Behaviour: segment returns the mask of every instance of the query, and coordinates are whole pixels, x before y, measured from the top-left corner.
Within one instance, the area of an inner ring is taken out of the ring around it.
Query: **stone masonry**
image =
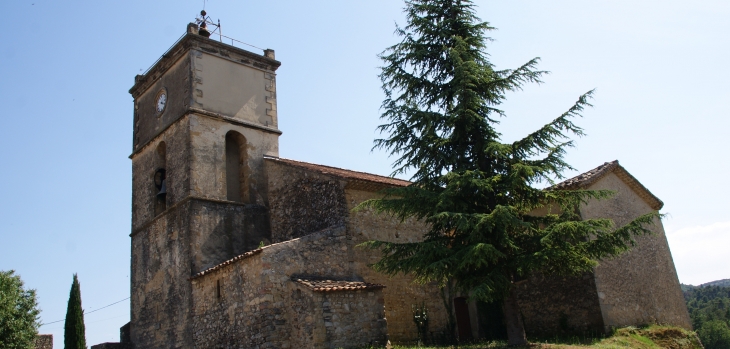
[[[34,343],[34,348],[37,349],[53,349],[53,335],[49,334],[40,334],[36,336]]]
[[[428,227],[416,220],[403,221],[366,210],[352,211],[360,202],[377,197],[383,188],[410,185],[407,181],[365,173],[279,158],[276,71],[281,64],[269,48],[261,56],[199,35],[195,25],[188,25],[188,33],[171,47],[147,73],[137,76],[130,92],[134,100],[134,134],[132,154],[131,321],[122,328],[122,343],[104,343],[103,347],[172,348],[350,348],[418,340],[412,312],[415,305],[429,308],[429,338],[449,337],[446,303],[437,284],[418,285],[408,276],[386,277],[368,266],[379,259],[379,253],[358,246],[367,241],[419,242]],[[520,300],[528,335],[609,330],[617,326],[659,323],[690,326],[663,229],[658,221],[654,236],[639,239],[637,248],[625,256],[601,263],[593,272],[578,277],[558,278],[534,275],[520,283]],[[613,199],[589,204],[580,209],[583,217],[610,217],[619,225],[643,213],[660,210],[661,202],[614,161],[558,185],[554,189],[569,188],[610,189],[618,193]],[[461,316],[460,331],[478,339],[488,325],[477,309],[490,309],[459,297]]]
[[[271,347],[280,348],[320,346],[331,348],[368,345],[377,343],[384,344],[387,332],[383,306],[382,285],[345,281],[350,275],[347,264],[341,263],[347,253],[345,242],[347,238],[344,226],[310,234],[304,237],[264,247],[214,269],[203,271],[193,277],[194,319],[194,339],[196,347]],[[310,287],[307,281],[334,279],[340,281],[329,281],[336,286],[326,290]]]

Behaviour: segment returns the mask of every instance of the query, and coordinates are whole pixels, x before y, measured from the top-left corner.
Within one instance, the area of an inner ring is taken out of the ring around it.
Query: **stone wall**
[[[353,264],[354,272],[369,282],[386,285],[383,291],[389,338],[394,343],[412,343],[418,340],[418,332],[412,317],[413,306],[426,305],[430,313],[429,334],[435,339],[442,338],[447,330],[447,314],[438,286],[434,284],[422,285],[414,283],[412,277],[401,275],[392,278],[372,270],[369,265],[378,261],[380,257],[380,252],[355,246],[366,241],[375,240],[401,242],[413,242],[420,241],[426,229],[425,225],[413,219],[401,223],[398,219],[385,215],[379,215],[367,210],[350,212],[347,228],[349,234],[352,238],[353,254],[349,262]],[[345,194],[349,211],[366,199],[379,197],[377,193],[366,191],[348,189]]]
[[[523,312],[528,333],[541,334],[580,332],[609,331],[614,327],[634,326],[657,323],[690,328],[690,322],[662,225],[658,220],[651,228],[655,235],[636,238],[636,247],[616,258],[601,261],[592,273],[570,278],[533,276],[520,286],[520,305]],[[642,196],[652,195],[644,191],[639,193],[628,184],[637,185],[635,179],[622,168],[617,168],[591,184],[587,189],[615,191],[615,195],[609,199],[593,201],[581,208],[581,214],[584,219],[609,218],[619,227],[626,224],[638,216],[656,211]]]
[[[374,339],[383,340],[382,329],[372,326],[370,317],[380,314],[382,319],[382,298],[378,292],[344,292],[338,295],[312,293],[291,280],[299,276],[341,279],[350,279],[349,264],[341,262],[348,259],[347,239],[345,227],[335,227],[297,239],[267,246],[257,252],[197,275],[192,279],[194,324],[193,332],[195,346],[202,348],[238,346],[248,347],[267,346],[274,348],[356,346],[368,345]],[[332,326],[326,326],[325,313],[331,313]],[[351,307],[361,307],[364,312],[356,314]],[[356,334],[357,329],[365,334]],[[374,337],[373,332],[382,334]]]
[[[175,63],[171,65],[163,75],[146,89],[141,95],[135,97],[134,112],[134,151],[144,146],[168,127],[184,115],[191,99],[191,54],[187,53],[179,57]],[[159,114],[156,107],[158,93],[164,89],[167,95],[167,102],[163,113]]]
[[[263,155],[277,152],[276,138],[278,134],[235,125],[204,115],[190,114],[175,121],[148,144],[132,155],[133,176],[131,308],[132,312],[130,335],[132,341],[142,347],[190,347],[192,342],[191,322],[190,318],[192,305],[190,276],[204,269],[256,248],[261,242],[268,243],[271,239],[268,220],[263,169]],[[239,131],[257,146],[247,145],[249,163],[245,166],[252,202],[246,205],[225,200],[225,134],[231,130]],[[153,176],[156,170],[162,167],[166,169],[167,194],[164,200],[165,205],[160,208]],[[165,150],[163,159],[159,150],[163,141]]]
[[[192,274],[214,266],[234,257],[257,248],[261,242],[268,244],[271,239],[269,227],[267,208],[257,205],[246,205],[222,201],[193,199],[190,213],[192,254]]]
[[[165,198],[167,208],[171,207],[187,197],[190,191],[190,166],[189,159],[191,155],[188,141],[189,129],[189,119],[185,117],[170,127],[162,134],[132,157],[132,231],[136,230],[163,212],[155,205],[159,204],[157,195],[159,191],[155,185],[154,176],[157,169],[162,167],[166,168],[166,179],[167,194]],[[165,154],[165,159],[161,158],[159,149],[164,142]]]
[[[534,275],[520,283],[518,287],[518,300],[523,317],[526,331],[529,337],[535,335],[540,336],[562,334],[587,333],[598,334],[603,333],[603,321],[594,279],[592,272],[581,276],[569,277],[546,277],[540,274]]]
[[[419,285],[412,282],[412,278],[405,276],[391,278],[372,270],[368,265],[378,260],[379,252],[356,247],[360,243],[374,239],[409,242],[421,240],[426,226],[415,221],[402,222],[383,215],[377,215],[369,211],[352,212],[351,209],[364,200],[378,196],[375,192],[352,189],[347,189],[351,180],[287,164],[269,158],[265,162],[269,185],[270,211],[272,235],[272,241],[281,241],[302,236],[327,226],[347,224],[347,238],[345,242],[346,253],[340,263],[348,266],[350,277],[374,283],[386,285],[383,294],[389,337],[393,342],[411,342],[418,339],[417,331],[412,316],[413,306],[426,304],[431,313],[430,331],[435,338],[442,338],[447,327],[446,312],[437,285]]]
[[[34,348],[37,349],[53,349],[53,335],[51,334],[40,334],[36,336],[34,343]]]
[[[190,310],[192,301],[190,283],[188,279],[192,273],[190,224],[192,212],[191,200],[186,200],[171,208],[165,213],[132,234],[131,301],[130,337],[133,343],[139,348],[183,347],[188,348],[192,347],[191,322]]]
[[[191,288],[189,279],[191,275],[221,263],[240,254],[256,249],[261,241],[268,241],[268,220],[265,208],[255,205],[247,205],[196,198],[187,198],[132,234],[132,304],[131,334],[132,342],[138,345],[156,347],[186,344],[192,342],[190,312],[192,307]]]
[[[244,64],[239,60],[232,60],[229,52],[223,52],[219,49],[213,48],[201,49],[191,51],[193,70],[192,105],[216,113],[267,126],[275,126],[276,117],[269,110],[276,111],[275,89],[275,73],[271,70],[254,67]]]
[[[325,335],[325,348],[339,348],[358,347],[366,345],[381,346],[385,345],[388,332],[384,310],[384,302],[382,290],[364,290],[362,291],[345,291],[321,293],[315,293],[315,302],[321,303],[322,312],[314,312],[313,316],[321,316],[324,323]]]
[[[265,163],[268,182],[272,236],[274,242],[285,241],[333,226],[341,226],[345,224],[348,215],[344,189],[346,182],[341,179],[290,165],[271,159],[266,159]]]
[[[231,118],[220,119],[199,113],[193,113],[189,115],[190,121],[190,132],[189,139],[191,151],[189,160],[190,174],[190,189],[188,195],[226,201],[227,200],[225,139],[227,134],[232,131],[242,135],[245,141],[245,161],[242,165],[244,191],[242,203],[254,204],[269,207],[268,196],[264,159],[264,155],[278,156],[278,131],[254,128],[232,122],[238,120]]]
[[[654,235],[638,238],[636,248],[614,259],[601,261],[599,266],[595,268],[595,280],[604,324],[606,328],[657,323],[678,326],[690,329],[691,325],[687,310],[661,222],[657,221],[652,228]],[[580,210],[584,219],[595,218],[611,218],[618,227],[625,224],[634,218],[654,210],[615,173],[610,173],[592,185],[588,189],[606,189],[615,191],[616,195],[610,199],[591,202]]]
[[[294,284],[291,292],[288,296],[289,306],[289,311],[290,341],[295,338],[298,342],[295,347],[304,348],[314,348],[316,343],[322,343],[326,338],[326,333],[323,316],[323,303],[321,295],[313,292],[306,288],[299,285]]]

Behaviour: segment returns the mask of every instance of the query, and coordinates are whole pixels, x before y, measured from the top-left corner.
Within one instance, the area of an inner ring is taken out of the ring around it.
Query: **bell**
[[[203,22],[200,26],[198,33],[198,34],[207,38],[210,37],[211,33],[208,31],[206,27],[207,27],[205,22]]]
[[[160,190],[157,195],[157,196],[159,199],[163,199],[165,198],[167,193],[166,190],[166,180],[163,179],[161,183]]]

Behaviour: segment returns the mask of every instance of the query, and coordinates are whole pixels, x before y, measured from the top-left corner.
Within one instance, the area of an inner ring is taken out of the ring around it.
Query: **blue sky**
[[[135,75],[147,69],[182,33],[203,5],[202,1],[13,1],[0,3],[5,23],[0,50],[0,103],[3,107],[0,141],[0,270],[15,269],[38,294],[44,322],[63,319],[73,273],[79,273],[84,307],[88,312],[129,297],[131,179],[132,99],[128,92]],[[492,61],[499,69],[516,67],[534,57],[542,57],[540,68],[551,71],[543,85],[533,85],[509,96],[504,108],[509,116],[499,126],[505,141],[515,140],[561,114],[585,91],[596,88],[595,106],[578,122],[588,133],[566,157],[581,172],[615,159],[665,202],[665,227],[681,282],[695,284],[730,277],[726,251],[730,243],[730,224],[725,177],[730,170],[728,159],[730,119],[730,71],[723,67],[730,58],[730,3],[726,1],[622,1],[513,0],[509,1],[476,1],[480,16],[499,29],[489,34],[496,40],[488,46]],[[224,34],[260,47],[273,48],[282,64],[277,77],[281,157],[388,175],[391,161],[383,151],[370,152],[383,96],[377,76],[380,63],[376,55],[397,40],[393,33],[395,22],[403,23],[400,1],[280,1],[253,2],[210,0],[205,7],[211,17],[222,21]],[[86,316],[88,345],[118,340],[118,328],[129,320],[129,302],[125,301]],[[57,348],[62,346],[62,322],[43,326],[41,333],[54,333]]]

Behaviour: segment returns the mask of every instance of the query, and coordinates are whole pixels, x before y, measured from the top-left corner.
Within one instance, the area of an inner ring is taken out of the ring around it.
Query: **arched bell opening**
[[[153,177],[154,188],[153,192],[155,196],[153,200],[154,202],[155,216],[163,212],[167,209],[167,190],[169,187],[169,182],[167,178],[166,161],[166,146],[165,142],[161,142],[157,147],[155,154],[156,158],[155,165],[156,163],[155,171]]]
[[[237,202],[248,203],[248,192],[245,169],[247,160],[246,143],[245,137],[239,133],[234,131],[229,131],[225,137],[225,152],[226,184],[226,194],[227,200]]]

